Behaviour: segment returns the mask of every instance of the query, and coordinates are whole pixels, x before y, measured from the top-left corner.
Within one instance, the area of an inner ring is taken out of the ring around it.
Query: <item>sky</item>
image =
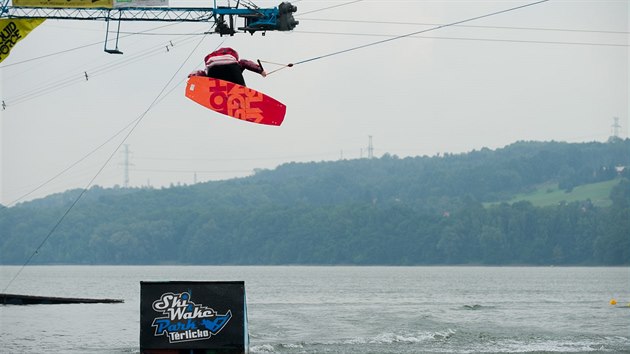
[[[387,154],[400,157],[463,153],[484,148],[497,149],[518,141],[604,142],[612,135],[615,116],[619,121],[621,137],[627,137],[629,122],[629,0],[554,0],[452,26],[437,27],[532,3],[536,1],[420,1],[326,1],[296,0],[298,26],[292,32],[239,33],[234,36],[204,35],[211,23],[122,22],[118,46],[123,56],[104,53],[105,21],[47,20],[19,43],[0,67],[0,95],[6,106],[0,113],[0,204],[9,205],[76,188],[125,186],[158,188],[248,176],[258,169],[272,169],[284,163],[366,158],[371,136],[375,158]],[[186,74],[201,67],[204,55],[221,46],[233,47],[244,58],[284,64],[304,62],[291,68],[265,63],[267,71],[281,69],[265,78],[245,71],[247,85],[286,104],[288,113],[280,127],[259,125],[219,115],[184,97]],[[212,7],[212,1],[170,1],[171,7]],[[256,1],[258,7],[276,7],[280,1]],[[385,40],[426,30],[430,31],[389,41]]]

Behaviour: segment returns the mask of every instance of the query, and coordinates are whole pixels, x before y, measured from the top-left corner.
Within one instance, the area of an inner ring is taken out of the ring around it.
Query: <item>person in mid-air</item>
[[[205,66],[205,70],[198,70],[193,72],[188,76],[205,76],[235,83],[246,87],[245,82],[242,72],[246,69],[257,73],[264,77],[267,75],[266,71],[258,64],[246,59],[240,59],[238,54],[233,48],[225,47],[217,50],[209,54],[204,58]]]

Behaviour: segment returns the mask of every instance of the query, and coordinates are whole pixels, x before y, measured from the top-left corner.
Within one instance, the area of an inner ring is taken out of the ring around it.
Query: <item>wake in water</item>
[[[314,342],[284,343],[253,345],[250,349],[252,353],[325,353],[338,354],[351,352],[356,353],[525,353],[608,353],[628,352],[630,342],[628,338],[618,336],[614,337],[598,336],[591,337],[577,336],[569,336],[561,338],[556,338],[549,336],[539,336],[515,333],[514,336],[498,336],[485,333],[478,333],[447,329],[443,331],[407,333],[383,333],[370,337],[359,337],[327,342]]]

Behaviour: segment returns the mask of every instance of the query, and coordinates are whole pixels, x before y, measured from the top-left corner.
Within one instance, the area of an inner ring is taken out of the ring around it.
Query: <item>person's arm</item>
[[[239,65],[243,68],[257,73],[263,76],[264,78],[267,74],[265,70],[260,66],[252,61],[244,59],[239,60]]]

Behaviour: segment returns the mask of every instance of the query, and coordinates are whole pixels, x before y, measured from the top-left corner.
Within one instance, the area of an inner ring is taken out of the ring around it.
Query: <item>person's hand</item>
[[[264,69],[260,74],[264,77],[268,76],[267,75],[267,73]]]

